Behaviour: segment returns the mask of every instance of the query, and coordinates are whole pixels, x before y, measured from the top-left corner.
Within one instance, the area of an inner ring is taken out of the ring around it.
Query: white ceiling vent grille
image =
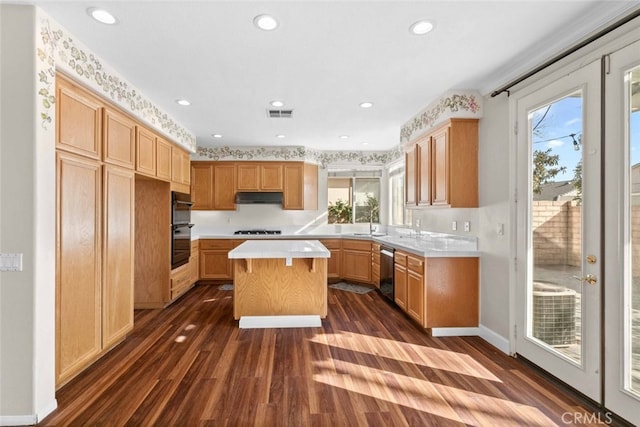
[[[271,110],[267,110],[268,116],[270,118],[292,118],[292,116],[293,110],[286,110],[275,109]]]

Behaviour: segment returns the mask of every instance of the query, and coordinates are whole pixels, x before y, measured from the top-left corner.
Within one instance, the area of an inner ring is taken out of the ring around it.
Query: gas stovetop
[[[251,230],[238,230],[233,233],[236,235],[279,235],[281,234],[281,230],[271,230],[257,229],[253,229]]]

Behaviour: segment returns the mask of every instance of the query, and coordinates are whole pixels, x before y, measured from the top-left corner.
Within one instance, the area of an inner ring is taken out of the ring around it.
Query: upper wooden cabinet
[[[156,135],[152,132],[141,126],[136,126],[136,171],[147,175],[154,176],[156,175]]]
[[[410,206],[429,206],[478,207],[478,119],[450,119],[427,134],[420,137],[407,149],[405,170],[406,188],[405,205]]]
[[[158,137],[156,139],[156,146],[155,150],[156,156],[156,177],[160,179],[167,180],[171,180],[172,173],[171,166],[172,157],[171,153],[172,149],[172,144]]]
[[[191,189],[193,205],[193,209],[212,210],[236,210],[235,195],[237,191],[283,191],[283,209],[317,209],[318,188],[318,166],[301,162],[224,162],[196,161],[191,163]]]
[[[56,102],[57,106],[56,121],[56,148],[72,152],[95,159],[101,159],[102,102],[87,91],[72,83],[67,79],[60,76],[56,79]]]
[[[317,189],[318,183],[318,172],[317,165],[302,163],[304,162],[290,162],[283,165],[284,184],[283,201],[283,208],[286,210],[313,210],[317,209],[317,203],[318,193]]]
[[[190,192],[190,157],[188,152],[176,146],[172,146],[171,151],[171,186],[172,190],[188,193]]]
[[[103,161],[112,164],[130,169],[134,169],[136,161],[136,127],[135,122],[123,114],[109,107],[104,107],[103,132]]]
[[[247,162],[247,163],[237,163],[237,191],[283,191],[283,168],[281,163],[255,163]]]
[[[213,209],[218,210],[236,210],[235,199],[236,177],[236,171],[235,164],[231,163],[231,164],[220,163],[213,166]]]

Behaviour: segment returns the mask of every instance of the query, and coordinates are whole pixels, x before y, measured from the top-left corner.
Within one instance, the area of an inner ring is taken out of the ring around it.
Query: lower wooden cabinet
[[[324,239],[319,241],[330,251],[331,255],[327,262],[327,276],[328,280],[333,281],[339,280],[342,276],[341,275],[341,264],[342,258],[341,239]]]
[[[455,257],[448,258],[442,257],[426,258],[396,250],[394,266],[394,288],[396,304],[424,328],[445,327],[478,327],[479,259],[475,257],[471,258]]]
[[[376,288],[380,288],[380,254],[381,244],[373,242],[371,246],[371,259],[372,263],[371,272],[371,282]]]
[[[367,283],[371,283],[371,242],[363,240],[343,240],[342,245],[342,278],[344,279]]]
[[[227,239],[202,239],[200,242],[199,256],[200,270],[199,278],[202,280],[233,280],[233,266],[232,261],[228,257],[228,252],[239,244],[239,240]]]

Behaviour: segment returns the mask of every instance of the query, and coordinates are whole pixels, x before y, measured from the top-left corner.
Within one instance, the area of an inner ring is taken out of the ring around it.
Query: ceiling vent
[[[267,110],[268,116],[270,118],[292,118],[292,116],[293,110],[287,110],[274,109],[270,110]]]

